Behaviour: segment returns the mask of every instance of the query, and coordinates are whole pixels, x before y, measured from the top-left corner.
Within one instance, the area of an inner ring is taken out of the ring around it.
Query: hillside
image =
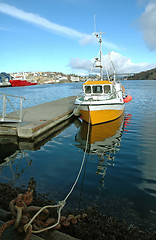
[[[128,77],[127,79],[130,80],[156,80],[156,68],[146,71],[141,72]]]

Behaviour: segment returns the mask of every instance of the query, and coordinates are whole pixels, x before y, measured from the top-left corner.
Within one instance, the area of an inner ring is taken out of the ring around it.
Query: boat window
[[[102,86],[93,86],[93,93],[102,93]]]
[[[104,88],[104,93],[110,93],[110,89],[111,91],[110,86],[111,85],[105,85]]]
[[[91,93],[91,86],[85,86],[85,93]]]

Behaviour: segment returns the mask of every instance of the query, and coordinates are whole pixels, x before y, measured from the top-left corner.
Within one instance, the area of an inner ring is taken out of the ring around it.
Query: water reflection
[[[29,155],[26,151],[22,150],[17,150],[17,151],[13,153],[13,154],[9,156],[4,159],[3,163],[0,164],[0,176],[4,178],[2,179],[10,183],[13,183],[22,176],[27,168],[32,165],[32,160],[29,159]],[[7,174],[5,174],[5,170],[7,170]]]
[[[5,158],[6,158],[10,156],[16,152],[19,148],[18,146],[18,142],[17,137],[13,137],[7,136],[9,137],[1,136],[0,137],[0,164],[4,162]]]
[[[53,128],[46,133],[42,135],[41,135],[33,141],[26,141],[23,139],[19,139],[16,137],[4,136],[0,136],[0,180],[6,181],[10,183],[14,183],[21,178],[22,178],[22,176],[28,168],[32,165],[32,161],[30,158],[31,154],[32,154],[30,150],[31,150],[35,151],[39,149],[48,142],[50,141],[71,125],[73,120],[68,120],[66,121],[65,121],[57,127]]]
[[[87,153],[91,155],[97,155],[98,157],[98,162],[96,174],[100,175],[102,176],[101,183],[104,187],[104,176],[106,175],[106,171],[108,166],[114,166],[115,153],[120,150],[120,144],[123,131],[125,131],[128,124],[131,118],[131,114],[130,116],[129,114],[125,116],[123,115],[119,118],[113,121],[106,123],[90,126],[89,140],[88,143],[87,149]],[[80,128],[78,132],[75,137],[75,141],[79,144],[75,145],[85,151],[86,145],[88,126],[88,122],[87,124],[84,120],[82,123],[80,121],[79,124]],[[78,126],[78,121],[76,124],[77,128]]]

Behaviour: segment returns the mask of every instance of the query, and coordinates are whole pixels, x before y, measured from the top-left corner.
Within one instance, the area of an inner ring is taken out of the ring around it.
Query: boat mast
[[[100,36],[99,40],[100,46],[100,63],[101,67],[100,68],[100,72],[101,80],[103,80],[103,72],[102,59],[102,40],[101,36],[102,34],[100,29]]]
[[[102,82],[103,78],[103,71],[102,58],[103,54],[102,53],[102,34],[106,34],[103,32],[101,32],[101,29],[99,33],[95,33],[95,35],[99,40],[100,45],[99,60],[99,65],[96,67],[100,67],[100,79]]]

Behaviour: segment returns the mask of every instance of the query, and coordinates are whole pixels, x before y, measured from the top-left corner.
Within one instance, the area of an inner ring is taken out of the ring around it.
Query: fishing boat
[[[75,115],[80,114],[84,120],[92,125],[107,122],[114,120],[118,118],[123,114],[125,107],[125,102],[128,102],[132,100],[132,98],[130,95],[126,96],[124,88],[119,81],[116,81],[116,74],[114,64],[110,59],[110,63],[113,68],[113,73],[108,71],[105,65],[106,79],[104,79],[103,64],[102,41],[102,33],[100,29],[100,32],[95,34],[100,44],[100,50],[98,56],[96,57],[91,71],[95,68],[99,68],[100,70],[99,79],[93,80],[87,80],[83,85],[83,96],[78,96],[75,102],[76,107],[77,107],[75,111]]]
[[[26,78],[24,74],[20,75],[16,75],[13,79],[9,80],[9,81],[13,88],[14,87],[18,87],[25,86],[35,85],[38,83],[36,81],[28,80]]]

